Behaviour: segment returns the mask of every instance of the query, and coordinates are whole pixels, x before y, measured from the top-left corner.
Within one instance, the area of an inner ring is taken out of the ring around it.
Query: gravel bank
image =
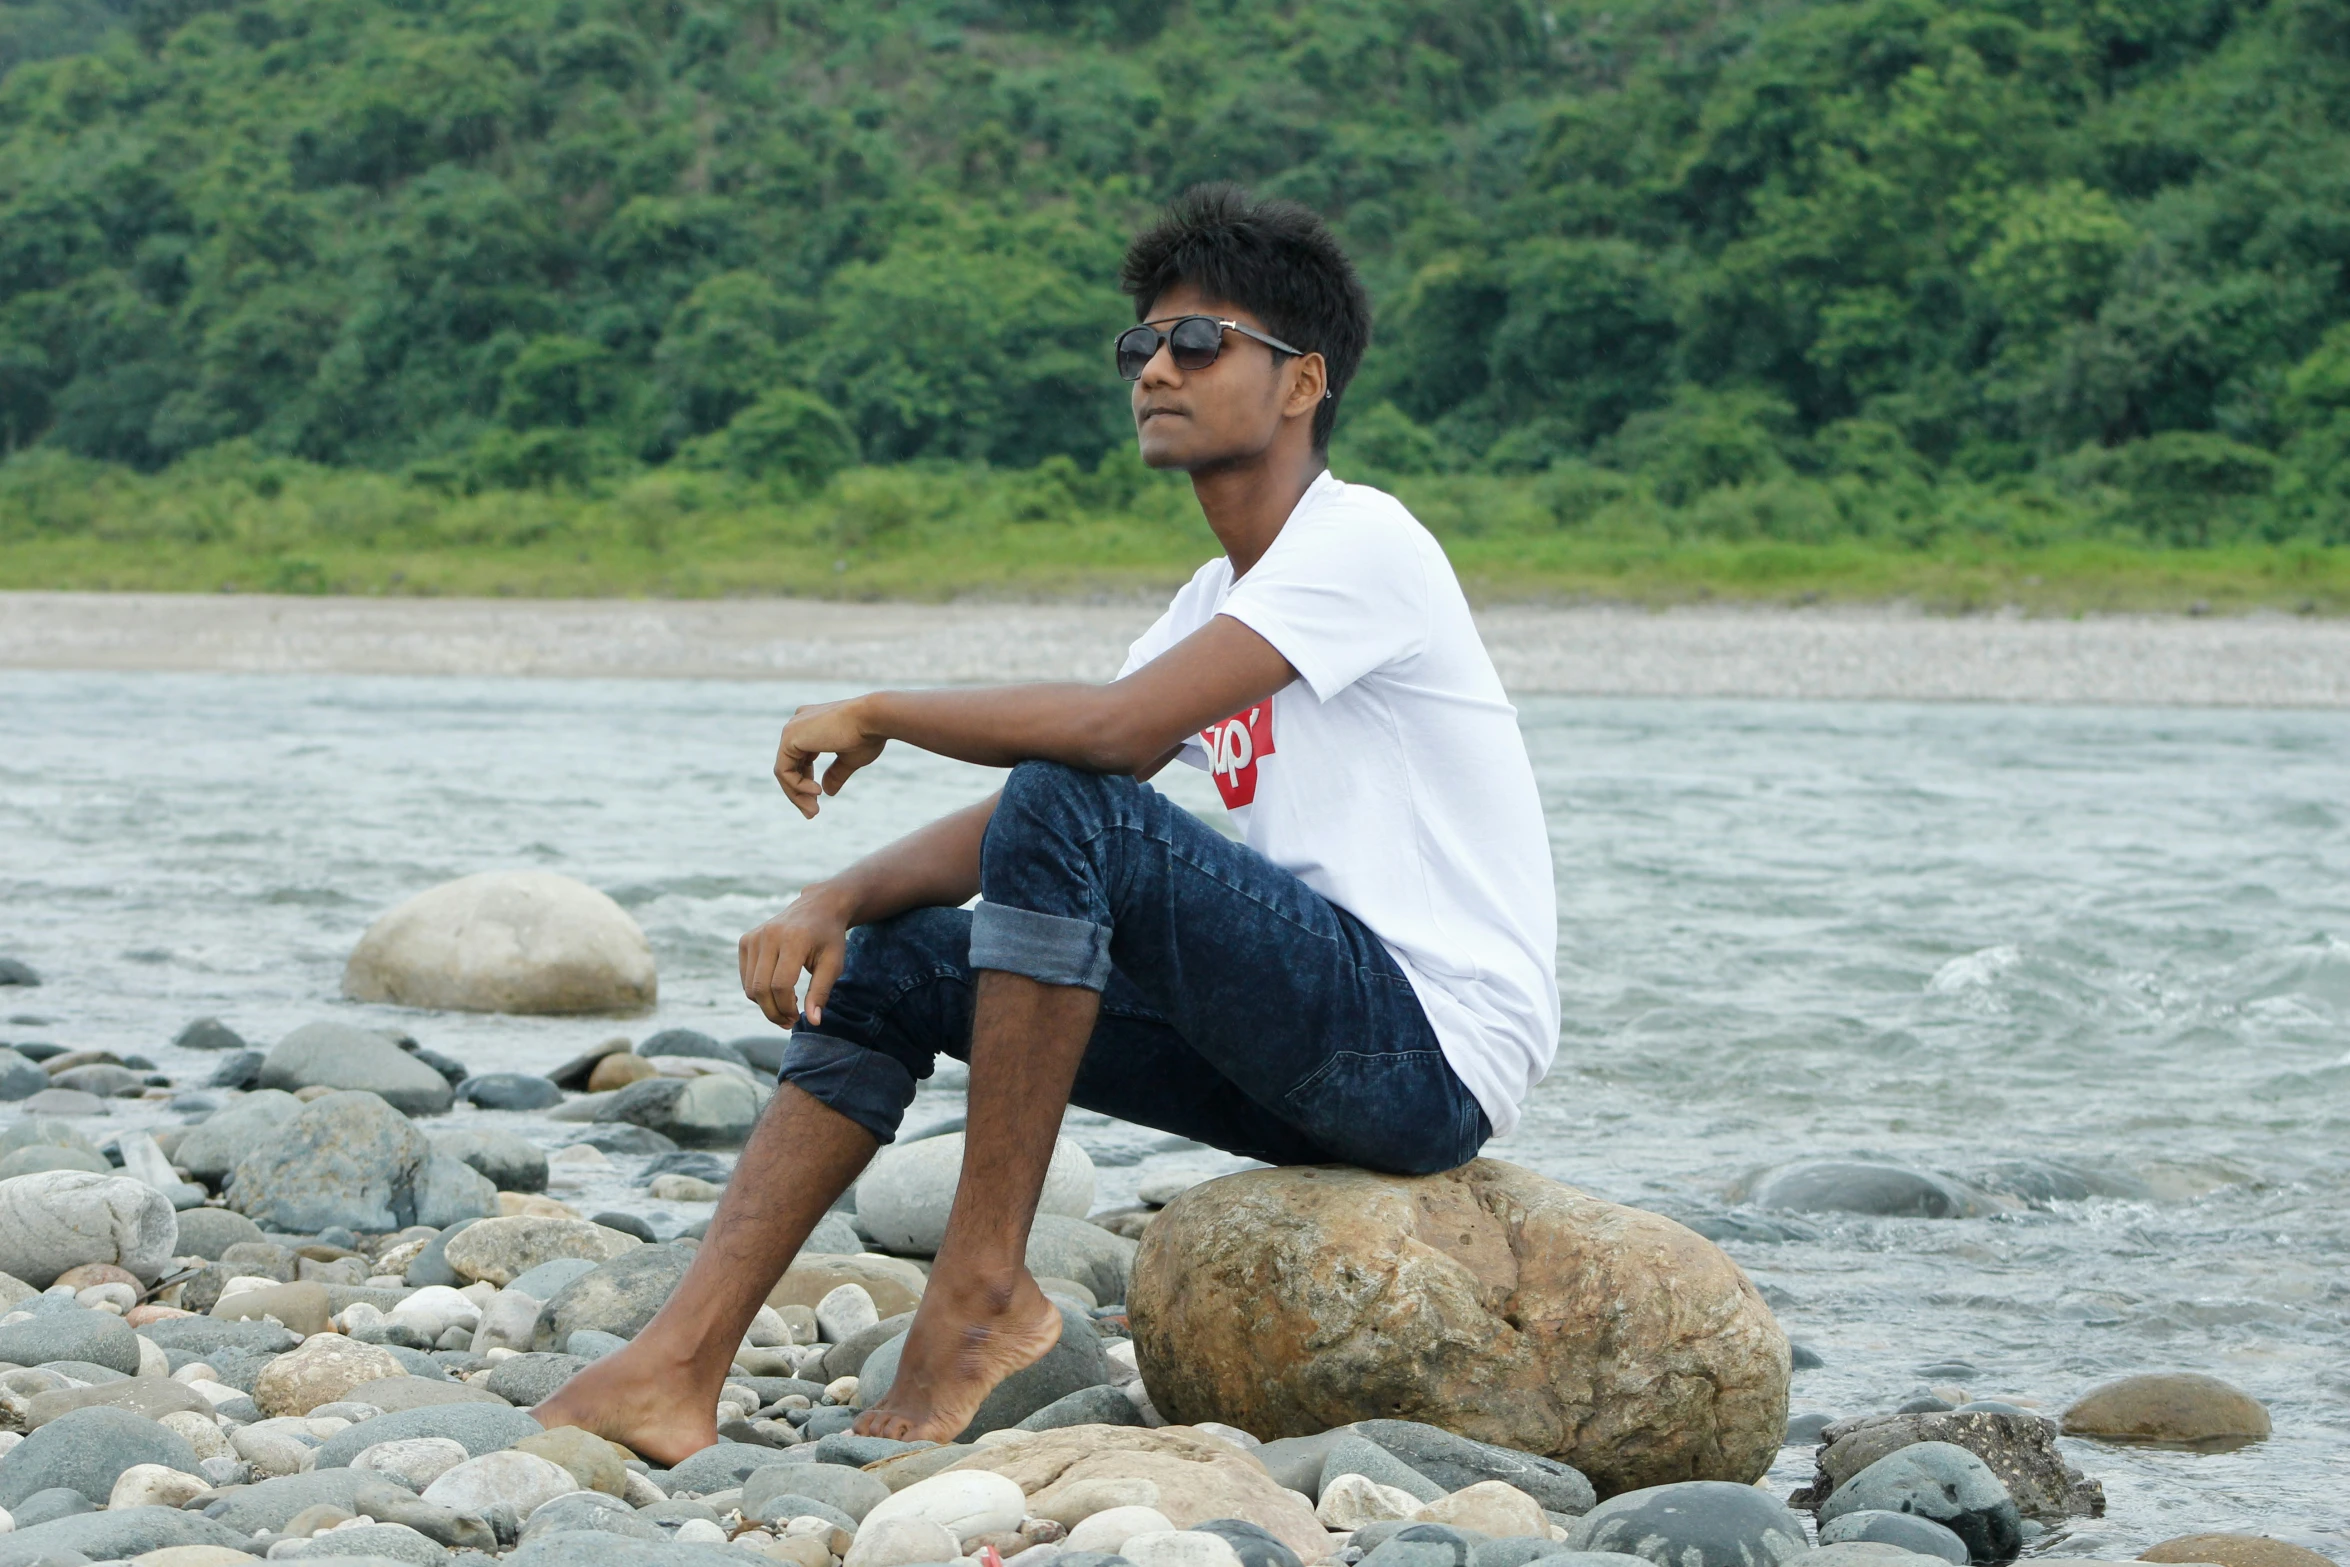
[[[1150,604],[846,604],[816,601],[521,601],[0,593],[0,667],[274,672],[829,679],[894,683],[1105,677],[1156,610]],[[2350,623],[2285,618],[1938,619],[1893,608],[1798,610],[1558,608],[1499,606],[1480,618],[1503,678],[1515,692],[1601,695],[2305,707],[2350,707]]]

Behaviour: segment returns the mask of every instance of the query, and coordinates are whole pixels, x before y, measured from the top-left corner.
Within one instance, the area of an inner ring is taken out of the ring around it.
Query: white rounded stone
[[[480,1516],[501,1503],[511,1508],[516,1518],[527,1518],[535,1508],[555,1496],[579,1489],[578,1482],[567,1469],[535,1454],[509,1449],[469,1459],[438,1475],[421,1494],[427,1502]]]
[[[938,1524],[953,1534],[959,1543],[982,1534],[1016,1530],[1026,1513],[1026,1499],[1016,1482],[1003,1475],[981,1470],[939,1474],[904,1488],[874,1506],[861,1522],[860,1533],[876,1524],[903,1519],[918,1519]]]
[[[540,870],[477,873],[420,893],[380,917],[363,936],[347,962],[343,990],[350,999],[408,1006],[508,1013],[563,1014],[642,1011],[653,1006],[657,991],[655,963],[648,942],[634,919],[608,896],[571,878]]]
[[[147,1463],[128,1466],[117,1476],[105,1505],[110,1511],[147,1506],[178,1508],[195,1496],[211,1488],[210,1482],[201,1477],[160,1464]]]
[[[1242,1567],[1236,1551],[1220,1536],[1205,1531],[1172,1531],[1134,1534],[1127,1538],[1119,1551],[1136,1567]]]
[[[1371,1522],[1409,1517],[1421,1506],[1417,1498],[1399,1488],[1382,1485],[1359,1474],[1338,1475],[1325,1485],[1315,1514],[1328,1530],[1351,1531]]]
[[[814,1307],[821,1341],[832,1344],[844,1343],[855,1334],[878,1324],[881,1316],[868,1290],[855,1283],[843,1283],[830,1290]]]
[[[855,1187],[858,1218],[885,1250],[929,1255],[935,1252],[944,1235],[963,1160],[965,1135],[959,1132],[884,1147]],[[1092,1210],[1097,1185],[1092,1160],[1074,1142],[1057,1139],[1037,1208],[1038,1212],[1082,1219]]]
[[[468,1460],[468,1450],[453,1438],[421,1437],[389,1440],[368,1446],[352,1457],[348,1466],[355,1471],[370,1471],[391,1476],[420,1494],[447,1471]]]
[[[1153,1506],[1132,1504],[1103,1508],[1092,1513],[1072,1527],[1064,1545],[1067,1550],[1118,1553],[1129,1538],[1136,1535],[1168,1532],[1174,1529],[1173,1523]]]
[[[177,1244],[178,1220],[169,1200],[153,1188],[133,1179],[83,1170],[49,1170],[0,1180],[0,1271],[39,1289],[47,1289],[61,1272],[86,1263],[117,1264],[144,1281],[152,1281],[170,1265]]]
[[[411,1327],[436,1340],[452,1326],[470,1330],[477,1326],[481,1315],[480,1308],[452,1287],[435,1285],[421,1288],[400,1301],[388,1316],[388,1320]]]
[[[914,1564],[952,1561],[962,1549],[956,1536],[942,1525],[923,1517],[905,1516],[877,1522],[869,1515],[858,1531],[843,1562],[843,1567],[910,1567]]]

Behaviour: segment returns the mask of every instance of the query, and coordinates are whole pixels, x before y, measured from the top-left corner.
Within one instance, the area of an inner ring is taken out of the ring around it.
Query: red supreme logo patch
[[[1202,730],[1200,737],[1207,750],[1211,772],[1227,809],[1235,809],[1252,804],[1256,792],[1259,760],[1275,753],[1271,701],[1266,701]]]

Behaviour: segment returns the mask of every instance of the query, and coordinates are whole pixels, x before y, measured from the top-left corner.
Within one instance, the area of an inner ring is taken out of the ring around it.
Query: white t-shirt
[[[1181,759],[1209,771],[1246,844],[1364,922],[1382,941],[1412,984],[1450,1065],[1482,1107],[1497,1137],[1514,1128],[1522,1100],[1553,1062],[1559,1029],[1555,896],[1548,836],[1531,767],[1516,721],[1448,561],[1436,541],[1393,496],[1322,474],[1306,492],[1267,552],[1237,585],[1225,556],[1206,563],[1130,650],[1121,679],[1221,614],[1248,625],[1281,653],[1301,677],[1262,703],[1186,741]]]

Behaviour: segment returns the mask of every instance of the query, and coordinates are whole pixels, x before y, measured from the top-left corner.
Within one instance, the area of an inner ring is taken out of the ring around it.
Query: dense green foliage
[[[426,498],[530,491],[613,497],[660,470],[775,501],[856,493],[860,464],[1024,470],[1021,485],[1139,496],[1107,344],[1125,311],[1111,284],[1123,235],[1171,191],[1216,176],[1299,197],[1329,214],[1374,285],[1380,337],[1341,415],[1341,469],[1455,483],[1505,509],[1514,475],[1540,474],[1544,529],[1638,538],[1871,539],[1909,549],[1956,537],[2350,542],[2350,10],[2323,0],[904,0],[7,0],[0,13],[0,446],[33,494],[80,460],[263,482],[273,463],[373,471]],[[0,538],[65,529],[72,507],[0,505]],[[203,523],[179,511],[144,526],[201,544]]]

